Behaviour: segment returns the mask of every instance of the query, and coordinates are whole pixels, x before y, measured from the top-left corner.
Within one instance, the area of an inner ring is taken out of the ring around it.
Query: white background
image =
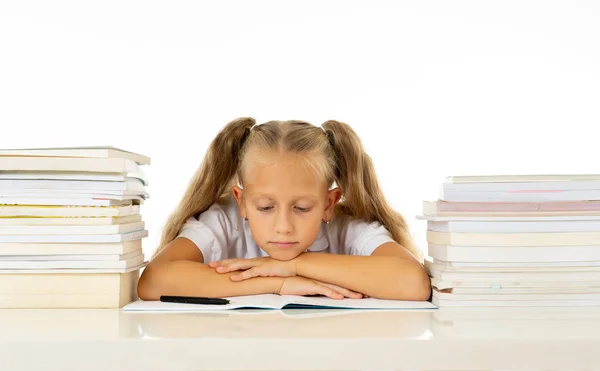
[[[175,207],[212,138],[225,123],[239,116],[251,116],[262,122],[273,119],[303,119],[318,125],[330,118],[345,121],[355,128],[375,163],[383,189],[392,205],[404,214],[420,247],[425,250],[424,222],[415,220],[424,199],[436,199],[439,184],[449,175],[535,173],[598,173],[598,129],[600,122],[600,2],[592,1],[385,1],[212,1],[100,1],[6,1],[0,3],[0,148],[100,145],[111,145],[152,157],[152,165],[146,169],[151,198],[142,209],[150,234],[144,246],[147,255],[155,248],[165,219]]]

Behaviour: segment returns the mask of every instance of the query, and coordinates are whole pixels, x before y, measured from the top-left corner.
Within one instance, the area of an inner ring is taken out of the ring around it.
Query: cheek
[[[312,228],[310,231],[307,231],[307,240],[308,238],[311,242],[315,240],[318,236],[320,229],[318,225],[316,228]]]
[[[258,241],[260,239],[266,238],[267,237],[269,228],[267,227],[267,223],[266,223],[259,218],[253,217],[255,218],[249,219],[251,220],[249,223],[250,228],[253,238]]]
[[[321,226],[320,219],[316,220],[311,220],[303,221],[299,227],[298,226],[297,231],[301,236],[302,240],[310,245],[318,236]]]
[[[316,235],[319,231],[321,224],[321,217],[316,213],[311,213],[307,214],[299,214],[296,216],[294,221],[296,230],[300,232],[300,231],[306,236],[311,236]]]

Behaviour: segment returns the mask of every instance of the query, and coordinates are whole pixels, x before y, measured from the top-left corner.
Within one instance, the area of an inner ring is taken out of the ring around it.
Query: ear
[[[240,211],[240,213],[241,217],[245,218],[246,217],[246,213],[245,206],[243,200],[243,189],[242,189],[236,185],[236,186],[233,187],[232,191],[235,198],[238,204]]]
[[[324,217],[326,221],[331,220],[333,216],[334,212],[335,205],[338,203],[341,198],[342,194],[342,190],[338,187],[335,188],[330,190],[329,189],[327,196],[326,206],[324,214],[325,214]]]

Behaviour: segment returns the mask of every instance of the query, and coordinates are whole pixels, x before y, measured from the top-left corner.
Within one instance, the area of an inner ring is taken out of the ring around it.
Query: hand
[[[269,257],[262,258],[244,259],[228,259],[209,263],[210,267],[215,268],[216,272],[221,273],[225,273],[237,271],[244,271],[230,276],[232,281],[240,281],[254,277],[292,277],[297,275],[296,260],[282,261],[276,260]]]
[[[344,299],[345,297],[355,299],[359,299],[364,298],[362,294],[355,292],[339,286],[299,276],[287,277],[283,279],[283,283],[279,291],[279,295],[321,295],[329,297],[333,299]]]

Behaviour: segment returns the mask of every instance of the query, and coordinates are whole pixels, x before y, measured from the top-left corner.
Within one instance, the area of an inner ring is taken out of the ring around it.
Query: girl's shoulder
[[[208,209],[197,215],[189,217],[177,236],[189,239],[200,249],[205,263],[232,257],[239,257],[245,250],[245,232],[237,204],[234,198],[233,202],[217,202],[211,205]]]
[[[202,225],[220,229],[222,228],[226,230],[238,230],[241,225],[241,217],[239,212],[239,208],[235,200],[233,197],[224,199],[214,203],[206,210],[199,214],[191,216],[186,222],[186,227],[192,227],[195,225]]]
[[[380,245],[387,242],[393,242],[392,234],[383,224],[377,221],[369,221],[362,219],[353,218],[345,214],[335,218],[327,227],[331,239],[343,246],[346,253],[354,255],[369,255]]]

